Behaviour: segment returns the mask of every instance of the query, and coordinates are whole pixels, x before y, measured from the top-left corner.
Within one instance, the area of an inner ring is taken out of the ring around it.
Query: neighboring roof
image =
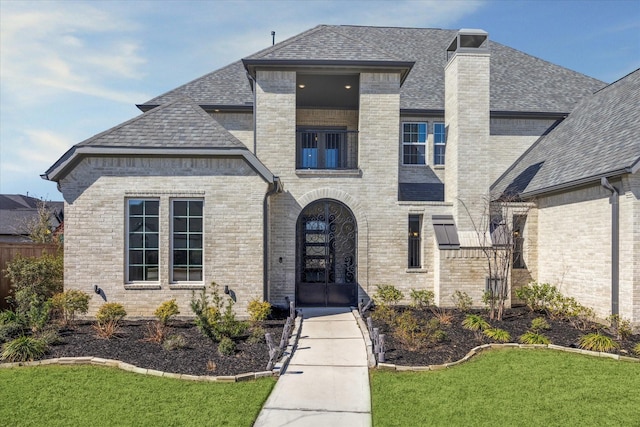
[[[524,198],[538,194],[599,181],[601,177],[613,177],[628,173],[635,173],[640,167],[640,86],[640,68],[580,102],[568,117],[547,135],[540,138],[492,187],[492,192],[501,193],[519,194]]]
[[[7,194],[0,194],[0,235],[25,235],[29,233],[26,229],[28,224],[38,219],[38,211],[40,204],[44,202],[39,199],[23,195]],[[59,226],[63,218],[63,211],[64,203],[47,201],[46,204],[51,213],[50,221],[54,228]]]
[[[444,201],[444,183],[398,183],[398,191],[399,189],[398,198],[399,201],[433,201],[440,202]]]
[[[273,176],[241,142],[200,107],[191,100],[183,97],[145,113],[75,145],[44,173],[43,178],[56,181],[83,155],[115,154],[200,156],[223,155],[241,155],[269,182],[273,182]]]
[[[447,61],[446,50],[458,31],[454,30],[410,28],[320,25],[248,57],[245,61],[264,60],[311,60],[316,59],[340,61],[385,61],[401,63],[415,63],[401,89],[401,110],[444,110],[444,67]],[[553,113],[566,113],[572,110],[577,101],[603,87],[605,83],[489,40],[491,76],[491,94],[490,107],[492,111]],[[189,96],[200,105],[245,107],[252,105],[253,97],[245,69],[239,61],[153,99],[140,106],[143,109],[162,104],[182,96]]]

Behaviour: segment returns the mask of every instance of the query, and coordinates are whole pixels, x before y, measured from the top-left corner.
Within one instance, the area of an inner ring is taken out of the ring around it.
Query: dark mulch
[[[374,327],[379,328],[381,334],[385,334],[385,342],[386,346],[385,361],[392,364],[408,366],[422,366],[449,363],[462,359],[473,347],[488,343],[497,342],[483,336],[479,339],[473,332],[463,328],[462,323],[465,318],[466,314],[453,309],[447,311],[453,316],[450,325],[441,325],[441,329],[446,333],[446,338],[443,342],[429,345],[425,348],[417,351],[411,351],[404,346],[393,336],[393,327],[381,321],[373,321]],[[571,323],[561,320],[553,320],[541,313],[532,313],[525,307],[516,307],[507,311],[502,321],[489,321],[486,311],[473,311],[473,313],[482,315],[493,327],[503,329],[509,332],[511,336],[511,342],[519,342],[518,338],[527,331],[531,324],[531,320],[537,317],[545,317],[551,328],[542,333],[554,344],[567,347],[578,348],[578,341],[581,336],[597,330],[596,324],[590,330],[582,331],[575,328]],[[633,356],[632,346],[640,342],[640,334],[636,334],[629,339],[620,343],[621,347],[613,353],[629,356]],[[433,313],[427,309],[419,310],[407,307],[399,307],[395,309],[399,313],[405,310],[411,310],[420,320],[425,322],[434,317]],[[371,312],[367,312],[365,316],[370,316]]]
[[[165,351],[162,344],[146,340],[148,321],[126,321],[120,329],[117,336],[110,339],[98,338],[91,323],[81,323],[72,329],[60,330],[61,343],[52,346],[46,358],[91,356],[122,361],[143,368],[182,374],[222,376],[264,371],[269,360],[268,348],[265,342],[252,343],[245,336],[236,340],[237,352],[232,356],[221,356],[216,349],[218,345],[207,338],[190,321],[175,321],[171,323],[169,334],[180,334],[186,339],[186,348]],[[286,314],[279,314],[276,319],[268,320],[263,325],[266,331],[272,333],[275,341],[279,343],[283,330]]]

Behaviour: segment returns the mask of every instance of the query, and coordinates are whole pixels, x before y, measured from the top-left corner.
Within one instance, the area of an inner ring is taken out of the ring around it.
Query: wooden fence
[[[5,277],[4,271],[7,267],[7,264],[13,260],[17,255],[21,255],[25,257],[40,257],[44,252],[53,253],[58,249],[58,245],[54,244],[15,243],[0,242],[0,310],[9,308],[5,298],[10,295],[11,285],[10,280]]]

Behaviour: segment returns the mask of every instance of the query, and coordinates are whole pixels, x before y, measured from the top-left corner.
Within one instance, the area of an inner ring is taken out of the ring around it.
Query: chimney
[[[453,213],[458,230],[465,232],[474,231],[473,222],[479,224],[486,205],[486,199],[489,193],[491,160],[489,153],[490,107],[490,55],[488,45],[488,33],[482,30],[461,28],[447,49],[447,63],[445,67],[445,123],[447,135],[445,166],[445,201],[453,204]]]

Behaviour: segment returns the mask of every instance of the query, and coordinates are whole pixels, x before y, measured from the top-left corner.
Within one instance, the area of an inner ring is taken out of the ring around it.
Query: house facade
[[[438,306],[452,305],[451,294],[456,290],[467,292],[479,306],[488,279],[478,224],[482,223],[493,186],[545,135],[552,132],[579,103],[606,84],[491,41],[485,31],[339,26],[319,26],[139,105],[144,114],[74,146],[43,175],[58,183],[65,200],[65,287],[88,291],[97,287],[103,292],[92,299],[91,311],[106,300],[123,303],[131,315],[150,315],[161,302],[176,297],[184,314],[192,293],[215,281],[236,299],[240,313],[252,298],[264,299],[280,306],[291,300],[302,306],[354,305],[373,296],[377,284],[393,284],[408,296],[410,289],[433,289]],[[512,283],[537,279],[541,271],[540,226],[546,215],[534,202],[522,199],[520,205],[529,215],[521,230],[524,239],[522,268],[514,269]],[[639,297],[637,276],[631,286]]]

